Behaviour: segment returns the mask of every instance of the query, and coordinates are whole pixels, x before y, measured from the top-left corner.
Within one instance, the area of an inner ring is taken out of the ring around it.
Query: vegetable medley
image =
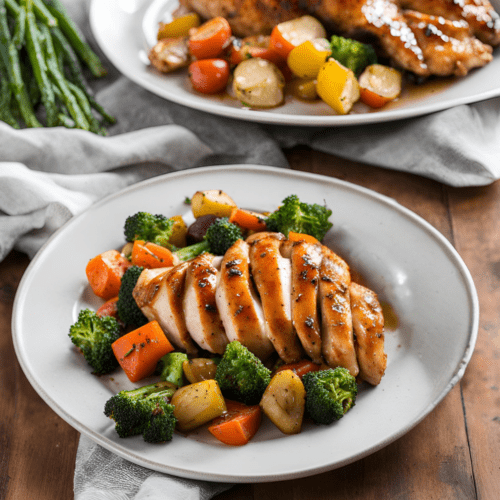
[[[90,287],[104,302],[97,311],[83,309],[69,331],[70,340],[80,351],[94,374],[101,375],[122,369],[136,388],[121,391],[106,402],[103,414],[113,420],[117,434],[122,438],[141,434],[146,442],[159,443],[171,441],[175,430],[185,433],[204,425],[222,443],[235,446],[247,444],[258,431],[263,418],[267,418],[286,434],[300,433],[305,418],[317,424],[329,425],[342,417],[355,403],[358,390],[356,378],[345,368],[316,363],[306,356],[297,362],[286,363],[274,356],[262,361],[238,340],[229,341],[219,355],[202,349],[194,354],[174,346],[156,320],[148,320],[139,307],[135,290],[142,273],[154,273],[193,259],[208,252],[215,255],[223,255],[236,241],[262,231],[283,233],[290,241],[319,243],[333,224],[328,220],[332,211],[323,205],[302,203],[295,194],[288,196],[274,212],[263,214],[240,208],[225,192],[215,190],[197,192],[188,200],[196,221],[187,228],[181,216],[169,217],[142,212],[130,215],[124,222],[125,245],[120,251],[113,249],[105,251],[88,262],[86,273]]]
[[[283,105],[287,92],[304,101],[324,100],[337,114],[348,114],[358,100],[373,108],[380,108],[400,95],[402,87],[402,73],[394,68],[378,63],[373,47],[355,40],[334,35],[329,38],[323,25],[314,17],[307,15],[275,25],[270,36],[258,35],[241,39],[233,36],[228,20],[220,16],[202,23],[197,14],[189,13],[168,23],[160,23],[157,44],[150,50],[149,57],[152,65],[161,72],[168,73],[187,67],[190,83],[195,91],[205,94],[216,94],[226,90],[246,106],[264,109]]]

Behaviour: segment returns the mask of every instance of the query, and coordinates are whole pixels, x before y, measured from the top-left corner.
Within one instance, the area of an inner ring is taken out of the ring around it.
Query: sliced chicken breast
[[[285,236],[279,235],[283,237],[269,236],[254,239],[250,244],[250,268],[259,295],[263,310],[267,334],[281,359],[287,363],[296,362],[303,358],[303,350],[293,326],[291,310],[291,260],[281,256],[280,249]]]
[[[160,273],[147,284],[147,289],[142,289],[146,282],[146,278],[153,270],[144,270],[134,290],[134,297],[140,308],[149,320],[157,320],[169,340],[173,345],[189,354],[195,355],[199,350],[189,335],[186,325],[183,308],[183,302],[186,273],[189,265],[187,261],[168,269],[165,273]],[[143,273],[145,278],[141,280]]]
[[[327,247],[323,246],[323,257],[321,262],[319,290],[322,321],[322,350],[325,361],[332,368],[339,366],[348,369],[353,376],[357,376],[359,371],[354,344],[349,288],[351,280],[348,264]]]
[[[384,351],[384,318],[381,306],[375,293],[369,289],[358,284],[352,282],[349,287],[352,318],[355,336],[355,346],[359,368],[359,377],[373,385],[378,385],[385,372],[387,361],[387,356]]]
[[[216,291],[216,304],[229,341],[238,340],[259,358],[265,361],[274,351],[273,346],[266,333],[264,316],[250,276],[249,265],[249,244],[239,239],[226,253],[223,258]]]
[[[322,250],[321,245],[304,242],[300,242],[292,246],[291,253],[292,287],[291,300],[292,321],[298,336],[306,353],[317,364],[323,364],[321,332],[318,307],[319,273],[322,257]]]
[[[186,285],[183,304],[184,313],[187,329],[193,340],[202,348],[215,354],[223,354],[228,341],[216,304],[216,288],[218,271],[216,266],[217,260],[220,266],[220,259],[209,253],[203,253],[191,261],[186,274]]]

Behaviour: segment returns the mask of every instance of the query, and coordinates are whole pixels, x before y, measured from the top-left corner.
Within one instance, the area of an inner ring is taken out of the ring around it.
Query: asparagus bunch
[[[77,128],[105,135],[105,125],[115,123],[115,118],[109,115],[95,99],[85,79],[83,67],[87,68],[94,77],[103,77],[107,73],[98,57],[89,46],[59,0],[0,0],[0,119],[14,127],[64,126],[70,128]]]

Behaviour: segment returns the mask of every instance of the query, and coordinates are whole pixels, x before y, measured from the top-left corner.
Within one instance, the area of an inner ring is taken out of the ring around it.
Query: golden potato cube
[[[199,191],[194,194],[191,200],[191,206],[192,212],[195,218],[198,218],[205,215],[214,215],[218,217],[229,217],[233,209],[237,206],[230,196],[221,190],[209,190],[205,191]]]

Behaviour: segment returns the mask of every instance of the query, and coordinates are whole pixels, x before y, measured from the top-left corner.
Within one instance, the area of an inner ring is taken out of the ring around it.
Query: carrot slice
[[[286,364],[279,367],[276,371],[276,373],[280,371],[287,370],[291,370],[300,378],[307,373],[313,371],[317,371],[321,370],[321,366],[309,360],[304,360],[294,363]]]
[[[288,235],[288,240],[294,242],[298,242],[303,241],[309,243],[315,244],[320,242],[316,239],[316,238],[310,235],[302,233],[298,233],[290,231]]]
[[[174,265],[174,254],[168,249],[159,245],[141,240],[134,241],[131,259],[132,264],[150,269],[164,267],[169,267]]]
[[[233,223],[239,226],[244,229],[255,231],[264,231],[266,228],[265,218],[260,214],[247,210],[235,207],[233,209],[229,218],[229,222]]]
[[[121,337],[112,344],[112,348],[116,358],[131,382],[136,382],[153,374],[161,357],[174,350],[157,321],[151,321],[145,325]]]
[[[227,411],[221,416],[213,420],[208,429],[218,440],[228,445],[239,446],[247,444],[256,433],[260,426],[262,416],[260,406],[256,405],[248,406],[242,403],[226,400],[226,405]]]
[[[88,281],[94,293],[105,300],[108,300],[118,295],[118,293],[121,283],[121,279],[124,273],[132,264],[116,250],[109,250],[97,256],[90,260],[86,267],[86,273]]]
[[[96,312],[97,316],[101,317],[108,316],[117,317],[117,306],[118,296],[116,296],[111,299],[107,301],[102,305],[100,306]]]
[[[189,37],[188,45],[191,55],[198,59],[206,59],[218,57],[224,50],[229,43],[232,35],[231,29],[227,20],[222,17],[215,17],[204,23]]]
[[[229,80],[230,74],[229,64],[226,60],[218,58],[212,58],[195,61],[190,64],[188,70],[190,81],[194,89],[199,92],[205,94],[214,94],[220,92],[225,89]]]

